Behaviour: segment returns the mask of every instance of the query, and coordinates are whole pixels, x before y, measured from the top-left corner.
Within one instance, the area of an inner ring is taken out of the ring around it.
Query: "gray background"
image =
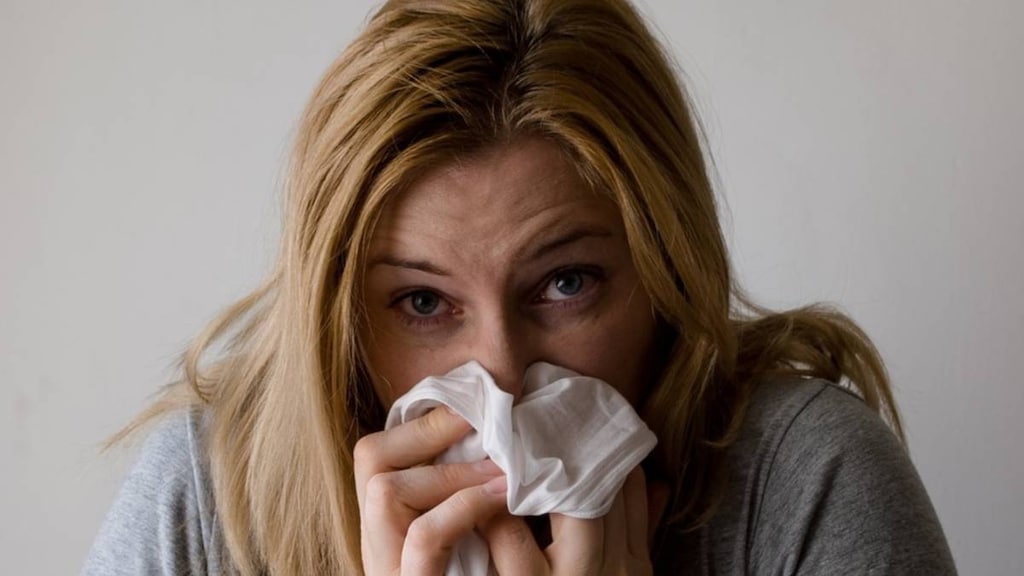
[[[1015,574],[1024,566],[1024,467],[1020,442],[1024,434],[1024,305],[1024,226],[1020,183],[1024,177],[1024,3],[1013,0],[728,1],[646,1],[640,6],[657,24],[687,75],[718,163],[726,227],[739,275],[753,294],[771,306],[791,306],[815,300],[838,301],[864,325],[886,356],[910,433],[910,446],[964,574]],[[278,237],[278,201],[289,140],[302,106],[324,68],[362,25],[371,8],[370,2],[143,1],[35,2],[0,3],[0,371],[0,557],[8,574],[62,574],[76,571],[132,455],[96,456],[96,445],[138,411],[170,372],[176,354],[216,311],[254,286],[271,261]]]

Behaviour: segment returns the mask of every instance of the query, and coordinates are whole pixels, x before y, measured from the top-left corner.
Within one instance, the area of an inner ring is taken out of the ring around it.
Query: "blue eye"
[[[556,277],[554,281],[554,286],[557,291],[564,295],[570,296],[578,294],[582,288],[584,283],[582,275],[576,272],[570,272]]]
[[[442,294],[426,288],[414,289],[399,296],[391,302],[390,307],[397,315],[398,320],[409,329],[422,331],[435,329],[450,325],[456,318],[459,312],[458,308]]]
[[[569,270],[557,274],[552,278],[545,287],[540,297],[546,301],[557,301],[570,299],[579,295],[586,289],[588,280],[591,276],[586,273],[574,270]]]

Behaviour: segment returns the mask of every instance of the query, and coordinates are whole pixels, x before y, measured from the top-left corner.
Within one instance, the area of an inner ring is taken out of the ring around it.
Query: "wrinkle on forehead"
[[[551,236],[551,230],[583,225],[621,229],[620,215],[610,199],[592,190],[580,176],[572,162],[557,146],[545,140],[532,139],[517,141],[450,162],[426,173],[405,190],[384,212],[375,237],[375,252],[401,251],[403,257],[457,259],[460,265],[481,266],[514,262],[539,239]]]

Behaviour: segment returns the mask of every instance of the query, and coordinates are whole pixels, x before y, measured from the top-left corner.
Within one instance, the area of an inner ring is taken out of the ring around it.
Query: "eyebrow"
[[[539,259],[559,249],[576,242],[588,238],[605,238],[612,237],[613,233],[602,227],[583,227],[570,230],[545,242],[531,251],[526,258],[520,259],[528,261]],[[372,260],[369,264],[369,268],[382,265],[416,270],[439,276],[451,276],[450,272],[426,260],[415,260],[399,258],[389,255],[384,255]]]
[[[613,233],[603,227],[593,227],[583,227],[570,230],[544,243],[537,247],[527,256],[526,260],[536,260],[563,247],[583,239],[592,237],[599,238],[613,237]]]
[[[383,265],[416,270],[439,276],[451,276],[449,272],[427,261],[421,260],[413,260],[397,258],[392,256],[385,255],[375,259],[370,262],[369,269],[379,265]]]

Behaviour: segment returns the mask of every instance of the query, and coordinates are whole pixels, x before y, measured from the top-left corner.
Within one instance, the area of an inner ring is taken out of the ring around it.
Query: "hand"
[[[638,466],[629,475],[607,515],[599,519],[585,520],[554,514],[550,515],[552,543],[542,551],[538,546],[529,528],[522,518],[505,513],[496,515],[481,531],[489,546],[494,564],[501,576],[540,575],[650,575],[653,571],[650,555],[650,547],[657,524],[668,498],[667,485],[653,485],[648,487],[642,469]]]
[[[506,510],[506,481],[501,470],[490,460],[474,463],[429,465],[437,456],[472,429],[463,418],[441,407],[421,417],[385,431],[368,435],[358,441],[354,450],[354,470],[361,521],[361,547],[364,573],[368,575],[394,575],[443,574],[455,542],[499,513]]]

